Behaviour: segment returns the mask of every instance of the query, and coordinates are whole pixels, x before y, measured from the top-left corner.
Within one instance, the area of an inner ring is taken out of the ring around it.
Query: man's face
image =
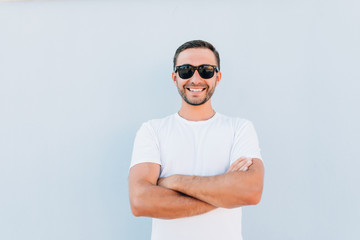
[[[197,70],[196,70],[193,76],[188,79],[184,79],[180,78],[178,73],[173,72],[172,75],[173,80],[178,89],[178,91],[181,96],[186,103],[192,105],[196,106],[201,105],[207,102],[211,97],[217,85],[221,78],[221,72],[215,72],[214,76],[209,79],[205,79],[201,78]],[[198,66],[204,64],[214,65],[217,66],[216,58],[212,51],[206,48],[193,48],[182,51],[178,56],[176,66],[180,66],[185,64],[189,64],[193,66]]]

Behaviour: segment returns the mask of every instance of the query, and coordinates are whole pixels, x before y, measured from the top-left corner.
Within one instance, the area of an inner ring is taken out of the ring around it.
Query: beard
[[[177,87],[180,95],[187,104],[194,106],[198,106],[203,104],[207,102],[212,96],[214,92],[215,88],[216,87],[211,88],[207,85],[184,85],[183,88]],[[205,96],[198,96],[194,97],[192,96],[188,96],[189,91],[190,90],[186,89],[191,87],[198,87],[205,88],[205,90],[202,90],[205,92]]]

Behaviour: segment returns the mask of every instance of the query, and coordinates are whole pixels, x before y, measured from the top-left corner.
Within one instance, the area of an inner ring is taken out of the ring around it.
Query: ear
[[[177,85],[176,80],[176,73],[174,72],[172,72],[172,78],[175,85]]]
[[[216,87],[218,85],[222,77],[222,73],[220,71],[216,73]]]

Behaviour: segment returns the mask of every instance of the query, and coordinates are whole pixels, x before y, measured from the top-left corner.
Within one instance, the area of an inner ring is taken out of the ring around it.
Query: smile
[[[201,92],[205,90],[205,88],[188,88],[186,89],[192,92]]]

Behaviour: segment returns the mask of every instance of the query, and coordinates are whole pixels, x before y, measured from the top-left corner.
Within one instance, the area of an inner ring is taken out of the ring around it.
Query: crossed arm
[[[227,172],[221,175],[205,177],[184,175],[174,175],[164,178],[158,179],[160,171],[160,165],[153,163],[141,163],[134,166],[130,169],[129,178],[129,187],[130,203],[132,211],[135,216],[145,216],[157,218],[170,219],[192,216],[204,213],[212,210],[218,207],[231,208],[247,205],[257,204],[261,198],[263,184],[264,168],[261,160],[255,158],[248,162],[245,158],[240,158],[232,164]]]

